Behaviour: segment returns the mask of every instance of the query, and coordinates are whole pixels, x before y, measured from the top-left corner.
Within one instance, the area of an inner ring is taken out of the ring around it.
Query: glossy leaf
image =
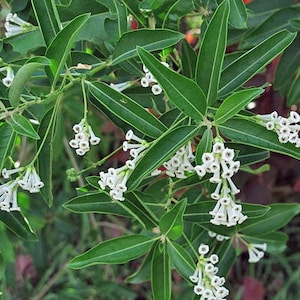
[[[97,102],[99,102],[103,105],[117,117],[130,125],[146,135],[155,138],[159,137],[166,129],[165,125],[162,123],[145,109],[145,108],[138,104],[130,98],[123,94],[109,87],[108,85],[99,82],[97,83],[92,83],[88,84],[88,88],[91,93],[96,99],[92,100],[97,108]]]
[[[294,145],[289,143],[283,144],[278,141],[277,133],[268,130],[263,126],[247,120],[243,119],[232,119],[220,125],[221,132],[227,137],[233,140],[246,145],[255,146],[267,150],[288,155],[297,159],[300,159],[300,153],[298,149]]]
[[[218,271],[218,276],[222,276],[227,277],[227,276],[233,265],[235,261],[236,257],[236,253],[234,248],[233,248],[231,240],[228,240],[223,242],[217,250],[216,253],[218,255],[220,263],[218,265],[219,270]]]
[[[138,47],[138,52],[143,62],[152,74],[163,88],[170,101],[174,103],[183,113],[190,117],[198,120],[202,120],[206,112],[206,102],[205,97],[202,91],[198,85],[193,81],[175,72],[169,68],[165,66],[152,55],[143,49]]]
[[[136,48],[138,45],[149,51],[154,51],[169,47],[175,44],[186,36],[178,32],[166,29],[158,29],[154,30],[148,29],[138,29],[140,30],[131,31],[124,34],[122,36],[118,42],[113,53],[113,57],[112,65],[115,65],[121,62],[133,57],[137,55]]]
[[[253,237],[261,236],[270,232],[278,229],[284,226],[295,216],[300,213],[300,204],[284,203],[279,203],[270,205],[271,209],[262,217],[251,220],[247,220],[241,224],[241,231],[246,235],[255,236]]]
[[[213,16],[206,30],[202,41],[200,47],[196,68],[196,81],[203,91],[207,98],[207,103],[212,104],[217,100],[217,96],[222,67],[227,41],[227,33],[229,10],[228,1],[223,1],[218,7]]]
[[[40,139],[40,138],[38,134],[33,127],[28,119],[23,116],[18,114],[13,114],[10,119],[7,120],[7,121],[11,126],[15,132],[21,134],[21,135],[29,137],[36,140]]]
[[[34,241],[32,240],[37,240],[37,238],[35,234],[32,230],[26,218],[20,212],[16,211],[7,212],[2,210],[0,210],[0,221],[8,228],[13,232],[19,237],[25,240],[29,240]]]
[[[151,172],[161,165],[170,158],[171,155],[184,145],[197,134],[199,130],[198,127],[192,126],[187,125],[168,130],[162,135],[148,148],[146,152],[137,163],[135,168],[128,179],[127,184],[128,190],[131,190],[137,187],[143,179],[151,174]]]
[[[215,119],[214,119],[216,124],[220,124],[223,123],[228,120],[234,116],[241,110],[246,107],[249,103],[260,95],[264,92],[264,88],[250,88],[252,89],[247,89],[239,91],[236,92],[229,96],[222,102],[220,106],[217,110],[215,115]]]
[[[200,141],[198,145],[197,146],[195,158],[197,164],[202,164],[202,155],[206,152],[211,152],[213,139],[213,134],[211,128],[207,128],[202,136]]]
[[[267,243],[267,248],[266,252],[271,253],[278,254],[276,253],[281,253],[286,249],[286,245],[288,238],[288,237],[285,233],[279,232],[271,232],[269,233],[258,237],[252,236],[243,235],[243,237],[247,242],[260,244]]]
[[[176,240],[177,239],[182,235],[183,229],[183,214],[185,210],[187,202],[186,199],[182,199],[184,200],[181,200],[169,211],[162,216],[159,224],[160,232],[168,237],[168,238]]]
[[[51,63],[50,70],[53,76],[53,86],[55,86],[57,81],[64,66],[74,42],[77,34],[81,28],[86,22],[91,14],[83,14],[75,18],[70,22],[58,33],[49,46],[46,51],[46,57],[50,59]]]
[[[195,70],[197,58],[196,54],[193,49],[190,45],[186,40],[184,40],[181,45],[182,59],[183,75],[189,78],[194,79],[195,75]]]
[[[103,192],[98,192],[96,193],[90,193],[78,196],[70,200],[63,204],[64,208],[76,213],[93,213],[110,214],[128,217],[131,215],[116,202],[113,202],[111,198],[107,193]]]
[[[52,41],[56,35],[60,30],[62,27],[57,10],[55,1],[53,0],[31,0],[33,10],[44,39],[46,45],[49,46]]]
[[[189,221],[187,222],[204,223],[209,223],[212,217],[208,212],[212,211],[215,206],[217,202],[215,201],[201,201],[201,202],[194,204],[188,205],[185,211],[184,216],[184,220]],[[262,216],[266,214],[270,209],[268,206],[258,205],[256,204],[242,203],[242,208],[243,214],[248,216],[249,219],[257,218]]]
[[[73,269],[79,269],[98,264],[121,264],[137,258],[141,256],[147,252],[151,247],[155,240],[145,236],[133,234],[134,235],[128,235],[116,238],[102,242],[84,253],[75,257],[69,262],[68,266]]]
[[[28,62],[21,67],[16,74],[14,80],[13,80],[9,90],[9,101],[12,106],[14,108],[18,106],[20,102],[21,95],[27,82],[29,81],[34,72],[35,72],[40,68],[44,66],[46,64],[42,64],[39,62]]]
[[[173,241],[169,241],[167,244],[168,253],[173,264],[176,270],[182,277],[188,281],[189,281],[189,276],[191,276],[194,272],[196,267],[195,263],[193,259],[187,251],[179,244]]]
[[[171,274],[170,259],[165,247],[160,251],[159,244],[154,251],[152,262],[151,271],[152,293],[154,300],[171,300]]]
[[[288,106],[292,106],[292,105],[297,103],[299,101],[300,97],[300,72],[299,70],[296,76],[296,77],[292,83],[292,85],[289,90],[287,97],[287,104]]]
[[[16,135],[10,125],[6,123],[0,123],[0,134],[1,138],[0,149],[0,170],[2,170],[6,159],[11,153],[12,150],[15,143]]]
[[[225,68],[222,73],[220,83],[219,96],[223,97],[227,95],[245,83],[271,61],[287,47],[292,42],[296,35],[285,30],[283,30],[273,35],[243,54],[237,59]]]
[[[245,5],[243,1],[244,0],[230,0],[230,7],[229,24],[238,29],[243,29],[247,27],[247,13]]]

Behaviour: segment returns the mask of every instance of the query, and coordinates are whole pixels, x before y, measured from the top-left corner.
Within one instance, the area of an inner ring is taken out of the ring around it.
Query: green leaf
[[[298,149],[293,144],[289,143],[283,144],[278,141],[277,133],[268,130],[263,126],[247,120],[243,119],[231,119],[224,123],[219,126],[222,133],[227,137],[231,139],[240,143],[256,147],[283,154],[288,155],[297,159],[300,159],[300,153]]]
[[[131,215],[116,202],[113,202],[110,196],[105,192],[101,191],[96,193],[90,193],[75,197],[63,204],[63,207],[73,212],[78,213],[93,213],[110,214],[127,217]]]
[[[136,48],[138,45],[149,51],[154,51],[169,47],[175,44],[181,40],[185,38],[185,35],[178,32],[166,29],[157,29],[153,30],[149,29],[139,29],[137,30],[131,31],[124,34],[122,36],[118,42],[113,53],[113,57],[112,65],[115,65],[121,62],[133,57],[137,55]]]
[[[159,242],[160,241],[156,241],[153,245],[151,249],[144,259],[141,265],[138,270],[126,278],[126,282],[128,282],[132,284],[136,284],[145,282],[151,280],[151,265],[155,248],[156,248]]]
[[[218,265],[219,270],[218,271],[218,276],[222,276],[227,277],[227,276],[233,265],[236,259],[236,253],[234,248],[233,248],[231,240],[226,240],[219,246],[216,252],[217,256],[218,255],[220,263]]]
[[[26,84],[30,79],[34,72],[35,72],[40,68],[48,64],[47,60],[45,63],[35,62],[29,62],[23,65],[18,71],[10,87],[9,92],[9,101],[11,105],[15,108],[19,105],[21,96],[22,93]]]
[[[269,253],[278,254],[276,253],[281,253],[286,249],[286,245],[288,238],[288,237],[285,233],[279,232],[270,232],[270,233],[257,237],[254,236],[242,235],[243,239],[251,243],[256,243],[260,244],[267,243],[267,252]]]
[[[215,116],[215,124],[219,124],[223,123],[228,120],[234,116],[241,110],[250,102],[256,98],[264,92],[264,88],[250,88],[252,89],[247,89],[239,91],[236,92],[232,94],[225,99],[217,110]]]
[[[287,105],[290,106],[294,105],[295,104],[299,101],[300,95],[300,72],[299,70],[296,76],[296,77],[292,83],[292,84],[288,92],[287,99]]]
[[[122,207],[136,220],[146,229],[151,229],[158,226],[158,222],[157,218],[148,207],[144,205],[143,196],[144,196],[142,192],[134,192],[132,193],[128,193],[126,196],[126,201],[122,202],[118,202],[121,207]]]
[[[37,170],[39,175],[41,179],[45,186],[39,191],[45,201],[49,207],[53,204],[52,183],[52,172],[53,164],[52,166],[53,156],[53,142],[55,134],[55,127],[57,115],[56,114],[56,110],[50,109],[45,115],[42,120],[39,127],[38,132],[39,136],[44,137],[37,142],[37,149],[41,148],[38,158],[37,163]]]
[[[125,263],[131,260],[138,258],[147,252],[151,247],[155,240],[145,236],[133,234],[134,235],[128,235],[116,238],[106,241],[102,242],[84,253],[75,257],[69,262],[68,266],[73,269],[79,269],[98,264],[120,264]]]
[[[200,48],[196,68],[196,81],[202,89],[207,98],[207,103],[212,104],[217,100],[217,96],[222,67],[227,41],[227,32],[229,9],[228,1],[223,1],[221,5],[219,5],[212,18],[205,32]]]
[[[96,98],[92,102],[97,108],[97,102],[99,102],[103,105],[117,117],[130,125],[146,135],[155,138],[159,137],[167,128],[156,118],[151,114],[143,107],[125,95],[111,88],[107,85],[99,82],[95,83],[89,83],[88,86],[90,92]]]
[[[151,271],[152,293],[154,300],[171,300],[171,274],[170,259],[165,246],[161,253],[160,249],[159,244],[154,251],[154,255],[153,257]]]
[[[0,210],[0,221],[4,223],[4,225],[17,235],[19,237],[25,240],[31,240],[29,241],[37,240],[37,238],[35,234],[32,230],[26,218],[20,212],[16,211],[6,212],[2,210]]]
[[[10,119],[7,120],[7,121],[11,126],[15,132],[20,134],[24,136],[27,136],[31,138],[36,140],[40,139],[39,135],[38,134],[33,127],[28,119],[23,116],[18,114],[13,114]]]
[[[143,62],[152,74],[163,88],[170,101],[171,101],[185,114],[190,117],[198,120],[202,120],[206,112],[206,102],[205,97],[202,91],[197,84],[193,81],[177,73],[170,69],[165,66],[152,55],[143,49],[138,47],[138,52]]]
[[[198,145],[197,146],[195,158],[197,164],[202,164],[202,155],[207,152],[211,152],[212,147],[213,135],[211,128],[207,128],[202,136],[202,137]]]
[[[137,163],[135,168],[131,174],[127,182],[127,186],[128,190],[131,190],[138,186],[143,179],[151,174],[151,172],[168,160],[171,155],[184,145],[198,133],[199,128],[194,126],[190,126],[181,126],[176,128],[172,128],[163,134],[155,141],[150,146],[145,153]]]
[[[56,35],[60,30],[62,27],[58,14],[57,8],[54,0],[31,0],[33,10],[44,39],[46,45],[49,46],[52,41]]]
[[[230,0],[230,7],[229,24],[238,29],[242,29],[247,28],[247,13],[245,5],[243,1],[241,0]]]
[[[173,264],[178,273],[186,280],[189,281],[189,276],[190,276],[194,273],[196,266],[194,261],[188,252],[179,244],[173,241],[169,241],[167,244],[168,253]]]
[[[185,210],[187,202],[187,201],[188,200],[184,199],[178,202],[171,210],[166,213],[161,217],[159,225],[160,229],[160,232],[168,237],[168,238],[176,240],[177,239],[182,235],[183,229],[183,214]]]
[[[89,18],[90,14],[83,14],[76,17],[70,22],[58,33],[49,46],[46,51],[46,57],[50,59],[51,63],[50,70],[53,76],[53,82],[52,86],[55,86],[63,67],[65,64],[76,37],[77,34],[81,28]]]
[[[248,235],[255,237],[261,236],[270,232],[278,229],[284,226],[295,216],[300,213],[300,204],[284,203],[279,203],[270,205],[270,210],[263,216],[259,218],[252,220],[247,220],[240,225],[241,226],[240,230],[243,234]]]
[[[189,78],[194,79],[195,75],[195,69],[197,58],[196,54],[193,49],[190,45],[186,40],[183,40],[182,43],[181,47],[182,61],[183,74],[184,76]]]
[[[2,170],[6,159],[11,154],[13,147],[15,143],[16,135],[12,128],[9,124],[5,123],[0,123],[0,134],[1,138],[0,149],[0,170]]]
[[[227,66],[223,71],[221,75],[220,86],[219,93],[220,97],[224,97],[236,89],[241,86],[251,78],[286,48],[292,42],[296,35],[285,30],[283,30],[275,34],[240,56],[240,57]]]
[[[188,205],[185,211],[184,216],[184,220],[189,221],[187,222],[202,223],[209,223],[212,217],[208,212],[212,211],[215,206],[217,202],[215,201],[201,201],[201,202],[194,204]],[[248,219],[251,219],[260,217],[265,215],[270,209],[268,206],[258,205],[256,204],[242,203],[242,208],[243,214],[248,216]]]

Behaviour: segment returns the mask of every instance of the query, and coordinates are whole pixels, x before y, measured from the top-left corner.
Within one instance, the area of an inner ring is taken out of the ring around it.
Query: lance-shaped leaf
[[[235,261],[236,257],[236,253],[234,248],[233,248],[231,240],[227,240],[222,243],[218,248],[216,252],[219,258],[219,261],[223,263],[218,264],[218,269],[219,267],[218,274],[219,276],[223,276],[226,277],[231,269]]]
[[[196,266],[194,261],[188,252],[179,244],[173,241],[170,241],[167,243],[168,253],[173,264],[175,268],[178,272],[184,278],[188,281],[189,281],[189,276],[190,276],[194,273]]]
[[[97,82],[99,83],[89,83],[88,88],[91,93],[96,99],[92,99],[93,104],[97,107],[97,102],[99,102],[104,106],[117,117],[123,121],[129,124],[136,129],[144,134],[153,138],[157,138],[167,129],[163,123],[162,123],[140,105],[127,96],[113,89],[107,85],[103,83]]]
[[[267,250],[265,250],[269,253],[279,253],[283,252],[286,248],[286,245],[288,238],[287,234],[280,232],[270,232],[270,233],[262,235],[258,237],[253,236],[243,235],[242,236],[247,242],[260,244],[267,243]]]
[[[15,114],[13,115],[12,115],[10,119],[7,120],[7,122],[11,125],[15,132],[16,132],[22,135],[27,136],[31,138],[36,140],[40,138],[38,134],[33,127],[28,119],[21,115]]]
[[[296,77],[292,83],[292,85],[289,90],[287,97],[287,104],[288,106],[292,106],[292,105],[297,103],[299,101],[300,95],[300,71],[299,71],[296,76]]]
[[[129,235],[116,238],[106,241],[102,242],[84,253],[75,257],[69,262],[68,266],[73,269],[79,269],[98,264],[121,264],[140,257],[148,251],[156,240],[142,235],[135,235]]]
[[[263,88],[253,88],[251,89],[247,89],[240,91],[236,92],[229,96],[225,99],[217,110],[215,116],[215,123],[218,124],[224,123],[226,121],[231,118],[235,115],[241,110],[251,101],[256,98],[265,91],[264,90]]]
[[[196,54],[193,49],[190,45],[185,39],[182,43],[181,48],[182,57],[182,61],[183,75],[189,78],[194,79],[195,75],[195,71],[197,58]]]
[[[159,226],[160,230],[160,232],[170,238],[175,240],[179,238],[182,234],[183,230],[183,214],[185,210],[187,202],[187,201],[188,200],[184,199],[178,202],[171,210],[166,213],[161,217]]]
[[[77,34],[89,18],[90,14],[83,14],[75,18],[70,22],[58,33],[49,46],[46,51],[46,57],[50,59],[51,63],[50,70],[53,76],[53,82],[52,86],[54,87],[59,77],[63,67],[65,64],[76,37]]]
[[[247,220],[240,225],[240,230],[244,233],[242,234],[250,235],[254,237],[263,235],[276,230],[284,226],[295,216],[300,213],[300,204],[286,203],[279,203],[270,205],[271,209],[262,217],[251,220]]]
[[[43,36],[46,46],[49,46],[52,41],[56,35],[60,30],[62,27],[59,17],[55,2],[54,0],[31,0],[32,5],[34,13]]]
[[[0,221],[4,223],[4,225],[21,238],[27,240],[37,240],[37,238],[35,234],[32,230],[27,220],[20,212],[16,211],[7,212],[2,210],[0,210]]]
[[[40,59],[31,59],[18,70],[9,90],[9,96],[8,94],[10,104],[15,108],[19,105],[22,92],[23,92],[25,86],[30,79],[31,77],[38,69],[50,64],[50,62],[46,59],[41,57]]]
[[[211,129],[212,128],[207,128],[202,136],[200,141],[198,145],[197,146],[195,158],[197,164],[202,164],[202,155],[206,152],[211,152],[213,139],[213,133]]]
[[[103,192],[98,192],[96,193],[90,193],[78,196],[74,198],[63,204],[64,208],[76,213],[93,213],[110,214],[128,217],[131,215],[116,202],[113,202],[111,198],[107,193]]]
[[[163,88],[170,101],[174,103],[180,110],[188,116],[194,119],[198,120],[202,120],[204,115],[205,115],[207,106],[205,97],[200,87],[193,81],[175,72],[169,68],[165,66],[152,55],[143,49],[138,47],[138,52],[143,62],[155,78]]]
[[[216,10],[206,30],[200,47],[196,70],[196,81],[202,89],[207,98],[207,103],[212,104],[217,100],[217,96],[222,67],[227,41],[227,33],[229,10],[228,1],[223,1]]]
[[[243,29],[247,27],[247,13],[245,5],[243,1],[244,0],[230,0],[230,7],[229,24],[238,29]]]
[[[160,245],[159,244],[154,251],[152,262],[151,273],[152,290],[153,300],[171,300],[171,282],[172,284],[171,276],[171,272],[170,259],[165,246],[160,252]]]
[[[224,135],[229,138],[240,143],[248,145],[283,154],[288,155],[297,159],[300,159],[300,150],[290,143],[283,144],[279,142],[277,135],[275,132],[267,130],[264,126],[258,124],[244,119],[237,119],[232,119],[220,125],[219,127]]]
[[[223,71],[221,75],[219,94],[220,97],[224,97],[236,89],[241,86],[246,82],[270,62],[288,46],[294,39],[296,35],[285,30],[283,30],[275,34],[240,56],[240,57],[227,66]]]
[[[146,152],[137,163],[135,168],[131,174],[127,182],[128,191],[129,190],[133,189],[139,185],[141,181],[164,162],[168,160],[172,154],[176,152],[180,148],[184,145],[198,133],[199,129],[198,127],[186,125],[171,129],[166,132],[162,135],[148,148]]]
[[[0,134],[1,138],[0,149],[0,171],[3,168],[6,158],[10,155],[14,145],[16,137],[16,135],[10,125],[6,123],[2,123],[1,125],[0,123]]]
[[[113,59],[112,64],[115,65],[123,61],[133,57],[137,55],[136,48],[138,45],[149,51],[154,51],[169,47],[175,44],[186,37],[184,34],[174,31],[166,29],[157,29],[153,30],[149,29],[139,29],[137,30],[128,32],[122,35],[115,48],[113,55]]]

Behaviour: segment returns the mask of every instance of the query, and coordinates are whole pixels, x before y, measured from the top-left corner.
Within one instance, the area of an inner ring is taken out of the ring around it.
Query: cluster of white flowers
[[[80,123],[76,124],[73,126],[73,130],[75,133],[75,138],[70,140],[69,144],[71,147],[76,149],[76,154],[82,156],[86,154],[90,149],[90,144],[95,145],[99,144],[100,140],[100,138],[96,136],[95,135],[91,127],[84,118],[80,122]]]
[[[0,209],[8,212],[11,211],[20,211],[17,201],[17,190],[18,186],[31,193],[35,193],[39,192],[44,185],[36,171],[33,166],[29,166],[25,169],[24,167],[8,170],[5,167],[2,171],[2,175],[4,179],[9,179],[11,175],[21,172],[25,170],[25,174],[22,176],[20,176],[15,179],[1,185],[0,186]]]
[[[249,257],[248,262],[252,263],[256,263],[257,262],[262,258],[264,257],[264,252],[265,252],[267,248],[267,244],[266,243],[260,244],[253,244],[251,243],[247,245],[248,249]]]
[[[195,166],[195,170],[200,178],[209,173],[213,174],[209,181],[217,185],[214,191],[211,195],[211,198],[217,201],[216,205],[210,213],[213,217],[211,223],[218,225],[234,226],[243,222],[247,219],[247,216],[243,215],[241,205],[235,203],[234,198],[240,191],[235,185],[231,178],[239,169],[240,165],[240,161],[234,161],[234,150],[224,146],[223,142],[219,141],[215,141],[211,153],[204,153],[202,156],[202,164]]]
[[[264,126],[269,130],[276,132],[278,136],[278,138],[281,143],[285,143],[289,142],[293,144],[299,148],[300,146],[300,135],[299,137],[300,129],[300,116],[296,111],[291,111],[288,118],[283,117],[278,115],[279,114],[275,111],[270,114],[264,115],[258,115],[259,118],[264,121]]]
[[[209,251],[209,245],[201,244],[198,249],[199,256],[196,268],[194,274],[189,277],[192,282],[195,283],[194,290],[195,294],[200,295],[200,300],[210,299],[221,300],[225,300],[225,298],[229,293],[228,289],[223,286],[225,282],[225,278],[217,275],[218,269],[215,265],[220,260],[216,254],[211,254],[207,259],[205,256]]]
[[[208,233],[209,237],[214,238],[218,241],[220,242],[226,240],[230,239],[230,237],[229,236],[225,236],[220,234],[218,234],[212,231],[208,231]]]
[[[31,30],[35,27],[30,23],[25,21],[19,17],[18,17],[16,13],[12,14],[13,13],[9,13],[6,17],[6,20],[4,26],[6,31],[5,34],[6,37],[9,37],[20,34],[27,31]]]
[[[102,171],[100,173],[100,179],[98,182],[100,188],[104,190],[108,186],[110,190],[110,195],[113,199],[121,201],[125,201],[124,194],[127,190],[126,184],[129,176],[134,168],[137,162],[141,157],[145,149],[149,146],[148,142],[140,138],[134,134],[132,130],[129,130],[126,134],[126,141],[123,142],[123,151],[129,151],[131,158],[126,161],[124,166],[116,169],[110,167],[106,173]],[[135,143],[129,143],[133,141]]]
[[[164,163],[163,164],[166,170],[166,174],[171,177],[175,177],[183,179],[187,177],[185,173],[186,172],[192,172],[194,171],[194,167],[191,163],[194,161],[195,157],[193,154],[191,142],[188,143],[188,144],[180,148],[170,160]]]
[[[161,86],[157,83],[157,81],[153,75],[144,64],[143,66],[143,71],[145,72],[145,76],[141,79],[141,86],[143,87],[147,87],[151,86],[151,90],[154,95],[158,95],[161,94],[162,90]],[[165,62],[160,62],[167,67],[169,67],[169,64]]]
[[[0,72],[6,72],[6,75],[2,80],[3,85],[7,86],[5,87],[10,87],[15,76],[14,77],[14,72],[12,68],[10,66],[6,66],[1,68],[0,67]]]

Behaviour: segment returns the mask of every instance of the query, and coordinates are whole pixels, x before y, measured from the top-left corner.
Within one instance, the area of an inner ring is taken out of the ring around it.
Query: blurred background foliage
[[[55,144],[54,191],[55,199],[53,207],[49,208],[39,195],[19,193],[19,202],[33,229],[39,237],[38,241],[22,241],[0,223],[0,275],[2,295],[3,299],[99,299],[104,300],[117,299],[132,300],[152,299],[148,283],[126,283],[124,279],[138,269],[139,261],[117,266],[93,266],[79,271],[68,269],[67,264],[71,258],[99,242],[122,234],[134,225],[124,218],[97,214],[75,214],[63,208],[62,204],[79,193],[78,186],[84,189],[84,181],[80,178],[77,183],[68,180],[65,170],[72,168],[80,169],[106,155],[121,144],[122,132],[107,119],[91,108],[89,118],[90,124],[97,132],[101,132],[101,147],[94,147],[86,159],[76,160],[69,149],[67,136],[72,136],[72,125],[82,118],[82,112],[79,103],[82,97],[79,85],[75,86],[65,96],[65,100],[59,116],[60,123],[57,134],[64,143]],[[231,299],[256,300],[268,299],[277,300],[291,300],[300,299],[300,252],[300,215],[282,230],[290,235],[288,249],[284,254],[267,256],[258,265],[248,264],[246,256],[240,255],[228,279],[228,286],[231,291]],[[231,17],[232,25],[229,30],[227,63],[232,57],[233,53],[253,47],[271,34],[285,28],[293,32],[300,31],[300,6],[297,0],[255,0],[246,2],[246,14],[239,19]],[[254,105],[253,112],[262,114],[277,110],[280,115],[284,115],[291,106],[299,104],[300,94],[300,36],[285,51],[281,57],[277,58],[252,80],[257,84],[267,82],[272,84]],[[300,184],[300,162],[277,154],[273,154],[266,162],[271,165],[270,170],[254,177],[244,173],[239,176],[238,185],[242,187],[242,200],[259,204],[299,202]],[[115,29],[116,21],[112,16],[112,7],[105,6],[106,1],[96,0],[56,0],[59,15],[62,22],[67,22],[76,16],[89,11],[97,22],[91,22],[88,27],[89,45],[93,54],[86,56],[87,62],[98,61],[110,54],[112,48],[116,41]],[[200,28],[209,19],[219,0],[188,1],[196,9],[190,10],[191,6],[182,4],[169,18],[169,27],[179,28],[186,36],[187,42],[196,49],[202,34]],[[24,60],[28,52],[38,55],[44,47],[39,31],[35,30],[22,35],[0,41],[0,54],[5,62],[20,60]],[[155,17],[157,27],[163,26],[166,10],[174,1],[146,1],[131,0],[118,2],[122,8],[126,4],[134,13],[139,9],[150,10]],[[16,12],[21,17],[36,25],[32,12],[31,2],[24,0],[1,1],[0,17],[2,26],[0,31],[4,37],[3,25],[6,14],[10,11]],[[173,278],[176,283],[174,299],[193,299],[192,289],[174,272]],[[134,17],[126,24],[128,30],[148,25],[148,14],[140,15],[138,20]],[[18,141],[19,157],[29,155],[33,146],[24,138]],[[106,164],[116,166],[126,159],[120,154],[116,154]],[[82,60],[79,44],[78,51],[72,58],[74,64]],[[130,78],[130,74],[121,69],[118,75],[123,78]],[[0,92],[3,98],[8,91],[0,84]],[[138,88],[132,91],[137,99],[140,94]],[[89,175],[98,175],[97,168],[90,171]],[[104,70],[101,75],[111,76],[109,70]],[[239,1],[230,0],[233,4]]]

